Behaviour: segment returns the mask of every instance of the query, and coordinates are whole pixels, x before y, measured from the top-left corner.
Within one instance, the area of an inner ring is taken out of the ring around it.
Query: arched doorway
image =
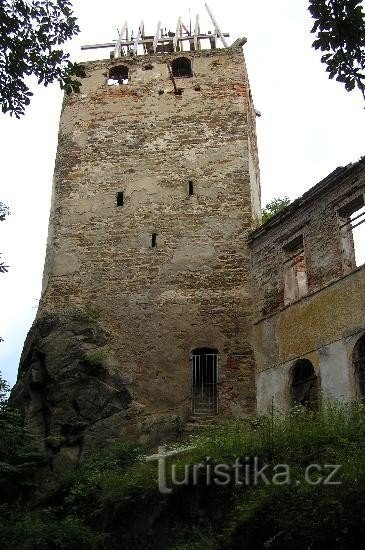
[[[300,359],[294,363],[292,370],[291,383],[292,400],[294,404],[299,404],[307,407],[312,410],[317,408],[318,404],[318,380],[312,363],[307,359]]]
[[[355,374],[357,384],[358,392],[361,398],[365,399],[365,335],[363,335],[357,342],[354,348],[353,355],[353,363]]]
[[[192,351],[192,412],[195,414],[216,414],[218,411],[218,394],[217,390],[218,370],[218,351],[213,348],[205,348],[198,348]]]

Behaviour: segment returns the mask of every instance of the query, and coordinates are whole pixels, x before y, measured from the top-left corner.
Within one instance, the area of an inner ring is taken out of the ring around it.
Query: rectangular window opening
[[[194,187],[193,182],[191,179],[188,183],[188,192],[189,196],[192,196],[194,193]]]
[[[365,210],[364,197],[361,195],[339,210],[339,217],[342,259],[343,269],[344,273],[348,273],[365,263]]]
[[[299,236],[283,247],[284,257],[284,304],[286,305],[295,301],[308,294],[308,284],[306,268],[306,264],[304,250],[303,236]]]
[[[153,249],[154,248],[157,247],[157,233],[152,233],[151,245]]]
[[[124,205],[124,192],[119,192],[118,191],[116,200],[117,202],[117,207],[120,207]]]

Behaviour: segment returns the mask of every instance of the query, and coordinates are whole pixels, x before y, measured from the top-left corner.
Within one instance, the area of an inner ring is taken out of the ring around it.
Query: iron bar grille
[[[361,398],[365,398],[365,356],[363,356],[353,361],[357,378]]]
[[[192,356],[192,412],[196,414],[218,414],[218,393],[217,389],[218,373],[218,353],[211,353],[209,354],[198,354]]]

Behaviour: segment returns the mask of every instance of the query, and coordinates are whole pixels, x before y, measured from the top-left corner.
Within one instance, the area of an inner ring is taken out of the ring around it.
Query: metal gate
[[[207,353],[202,353],[197,350],[192,355],[192,412],[199,414],[216,414],[218,411],[218,394],[217,390],[218,370],[218,353],[213,352]]]

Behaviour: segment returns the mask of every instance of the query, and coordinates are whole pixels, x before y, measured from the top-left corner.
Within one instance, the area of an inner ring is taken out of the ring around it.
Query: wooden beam
[[[129,31],[128,26],[127,24],[126,31],[126,42],[130,41],[129,40]],[[129,50],[130,50],[129,46],[127,46],[127,55],[129,54]]]
[[[205,3],[205,6],[208,13],[212,21],[216,31],[224,46],[226,49],[228,46],[228,45],[224,37],[224,35],[221,31],[219,26],[210,9],[207,3]]]
[[[239,38],[229,47],[233,49],[237,47],[242,47],[247,42],[247,38],[243,37],[244,38]]]
[[[175,96],[179,94],[177,86],[173,75],[172,68],[170,63],[167,63],[168,70],[170,78],[173,84]]]
[[[141,33],[142,35],[144,25],[143,20],[142,20],[138,29],[137,35],[135,39],[133,47],[133,51],[134,55],[137,55],[138,50],[138,46],[141,41],[142,44],[141,37]]]
[[[97,49],[108,48],[115,48],[116,43],[114,40],[113,42],[98,44],[89,45],[85,45],[81,46],[81,50]],[[173,38],[169,37],[162,37],[158,39],[158,43],[162,43],[173,42]],[[213,36],[210,34],[200,34],[196,37],[200,40],[210,39]],[[121,46],[133,46],[135,43],[135,39],[134,41],[130,40],[126,40],[121,42]],[[137,44],[151,43],[151,39],[144,40],[140,39]],[[181,41],[191,40],[191,36],[184,36],[179,39]],[[229,33],[223,33],[223,37],[230,37]]]
[[[199,44],[198,37],[200,33],[200,27],[199,18],[199,14],[196,15],[196,20],[194,32],[194,50],[198,50],[199,48]]]
[[[161,25],[161,21],[159,21],[157,25],[157,27],[153,43],[153,50],[155,54],[157,49],[159,38]]]
[[[183,29],[184,29],[188,36],[189,35],[190,37],[191,33],[190,32],[184,24],[183,22],[181,25]]]
[[[173,47],[175,52],[177,51],[177,47],[179,38],[179,34],[181,26],[181,17],[178,18],[178,19],[175,36],[173,38]]]
[[[121,45],[123,40],[123,36],[126,31],[127,27],[127,21],[126,21],[123,26],[121,31],[119,34],[119,36],[115,46],[114,53],[114,57],[116,58],[120,57],[121,53]]]

